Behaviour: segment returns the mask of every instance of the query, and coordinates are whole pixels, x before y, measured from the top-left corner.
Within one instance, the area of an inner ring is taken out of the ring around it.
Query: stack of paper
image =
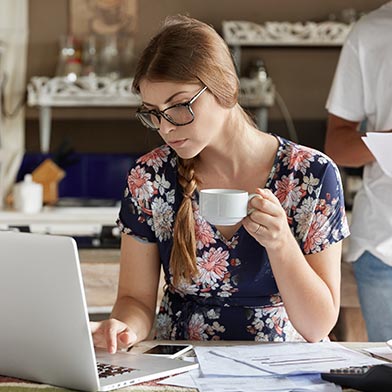
[[[331,342],[321,343],[275,343],[252,345],[222,346],[196,346],[195,350],[200,368],[187,374],[174,377],[165,380],[165,384],[193,387],[198,388],[200,392],[233,392],[252,391],[256,392],[281,391],[311,391],[330,392],[341,391],[340,387],[321,379],[320,374],[334,368],[369,365],[385,362],[354,350],[348,349],[337,343]]]
[[[373,154],[384,173],[391,177],[392,177],[392,158],[391,154],[392,148],[392,132],[369,132],[365,134],[367,135],[362,137],[363,141],[372,153]]]

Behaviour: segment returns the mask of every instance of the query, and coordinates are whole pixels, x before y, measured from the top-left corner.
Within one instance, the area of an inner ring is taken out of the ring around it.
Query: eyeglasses
[[[194,96],[188,101],[183,103],[176,104],[167,108],[162,111],[155,109],[151,110],[147,110],[139,108],[136,113],[136,117],[140,120],[143,125],[157,132],[160,128],[161,118],[162,117],[172,124],[176,126],[183,126],[189,124],[194,121],[195,116],[191,106],[196,100],[207,88],[207,86],[205,86]]]

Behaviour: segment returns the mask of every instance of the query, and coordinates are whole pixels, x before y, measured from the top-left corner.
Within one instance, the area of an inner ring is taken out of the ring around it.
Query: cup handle
[[[254,193],[250,194],[248,196],[248,202],[252,200],[255,196],[258,196],[258,194]],[[247,215],[249,215],[256,209],[254,208],[249,208],[247,211]]]

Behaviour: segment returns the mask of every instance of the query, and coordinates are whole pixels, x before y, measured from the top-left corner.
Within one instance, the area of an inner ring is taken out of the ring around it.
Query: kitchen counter
[[[45,206],[40,213],[28,214],[9,209],[10,210],[0,210],[0,229],[6,229],[10,226],[29,226],[31,232],[35,232],[53,234],[69,234],[73,235],[82,234],[95,234],[101,230],[103,225],[115,226],[115,222],[120,208],[116,207],[55,207]]]
[[[69,236],[91,238],[93,242],[98,239],[104,226],[108,226],[115,235],[119,236],[119,231],[115,223],[118,213],[118,207],[53,207],[45,206],[40,213],[28,214],[12,210],[0,210],[0,230],[17,229],[30,232],[44,234],[69,235]],[[79,255],[87,303],[90,314],[106,314],[110,312],[116,298],[119,268],[120,251],[119,247],[106,249],[101,248],[98,241],[98,247],[90,249],[79,249]]]
[[[100,221],[115,217],[119,210],[119,206],[107,207],[66,207],[48,206],[44,206],[40,212],[31,214],[17,211],[13,209],[6,209],[0,210],[0,220],[8,217],[19,221],[22,220],[34,220],[32,221],[47,219],[51,220],[60,218],[68,220],[83,216],[90,220],[100,220]]]

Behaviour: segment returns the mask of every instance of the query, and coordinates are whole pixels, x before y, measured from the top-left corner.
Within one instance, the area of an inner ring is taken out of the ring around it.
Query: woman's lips
[[[177,140],[168,142],[169,145],[174,148],[178,148],[183,146],[186,142],[189,139],[179,139],[181,140]]]

